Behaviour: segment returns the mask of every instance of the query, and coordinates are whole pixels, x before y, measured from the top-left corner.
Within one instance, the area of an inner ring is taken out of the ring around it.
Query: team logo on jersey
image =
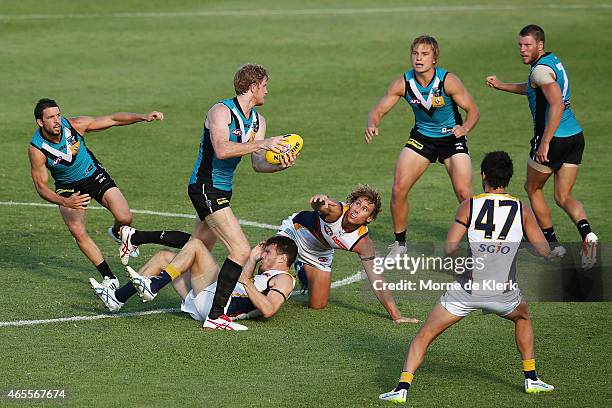
[[[324,229],[327,235],[329,236],[333,236],[333,232],[331,228],[327,225],[324,225]]]
[[[441,90],[438,88],[433,88],[431,92],[432,100],[432,107],[437,107],[435,108],[441,107],[445,105],[445,101],[441,95]]]
[[[328,258],[324,257],[320,257],[318,258],[319,262],[326,263],[328,260]]]
[[[417,99],[410,99],[409,102],[412,105],[419,105],[422,103]]]

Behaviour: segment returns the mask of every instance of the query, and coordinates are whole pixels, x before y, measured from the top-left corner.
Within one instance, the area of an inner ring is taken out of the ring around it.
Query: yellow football
[[[296,155],[302,150],[304,142],[301,136],[296,134],[284,134],[284,140],[287,144],[285,147],[285,151],[281,153],[277,153],[270,151],[266,151],[265,157],[267,162],[271,164],[279,164],[281,156],[290,152]]]

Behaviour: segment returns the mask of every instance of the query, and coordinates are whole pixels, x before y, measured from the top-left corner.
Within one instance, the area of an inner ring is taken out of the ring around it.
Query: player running
[[[127,201],[109,174],[87,147],[83,136],[86,132],[101,131],[116,126],[123,126],[144,121],[149,122],[163,119],[163,113],[154,111],[147,114],[129,113],[114,113],[110,115],[94,117],[84,116],[64,118],[57,103],[50,99],[40,99],[34,108],[34,115],[39,128],[32,137],[28,152],[31,168],[31,176],[37,192],[44,199],[59,206],[60,214],[83,254],[94,264],[103,278],[103,284],[117,289],[119,283],[97,246],[86,231],[85,220],[87,206],[92,198],[110,211],[115,219],[114,226],[108,231],[116,240],[120,225],[131,225],[132,217]],[[48,187],[48,170],[55,181],[55,191]]]
[[[182,299],[181,310],[189,314],[193,319],[205,322],[203,328],[237,331],[248,330],[246,326],[234,322],[230,317],[241,319],[262,316],[268,318],[276,314],[285,301],[290,297],[295,285],[295,279],[289,272],[290,265],[294,262],[297,252],[297,248],[294,242],[286,237],[274,236],[260,243],[253,248],[229,299],[224,306],[224,317],[213,327],[208,317],[216,290],[219,269],[211,254],[201,240],[194,238],[188,241],[178,254],[168,251],[159,251],[137,272],[128,266],[127,268],[131,281],[129,285],[135,287],[143,302],[151,301],[164,286],[171,282]],[[101,285],[91,277],[90,282],[96,294],[111,312],[117,312],[134,292],[125,286],[117,290]],[[254,275],[255,267],[260,262],[259,273]]]
[[[334,252],[337,249],[354,252],[359,255],[365,272],[370,282],[381,281],[382,275],[375,274],[373,270],[375,255],[374,245],[368,234],[368,224],[375,219],[381,208],[381,198],[378,192],[366,185],[356,187],[349,195],[344,203],[334,200],[325,195],[315,195],[309,201],[313,211],[304,211],[293,214],[282,222],[278,234],[291,238],[297,244],[298,252],[295,267],[303,287],[308,289],[309,307],[315,309],[324,309],[328,302],[331,285],[331,268]],[[396,323],[418,323],[417,319],[402,316],[388,290],[378,290],[373,287],[375,295]]]
[[[489,87],[516,94],[527,95],[534,125],[534,135],[531,141],[531,148],[527,164],[527,175],[525,186],[533,210],[546,239],[556,250],[565,253],[564,249],[558,246],[550,209],[545,200],[543,189],[550,176],[554,174],[554,195],[557,205],[562,208],[575,224],[584,244],[581,253],[582,267],[586,269],[593,267],[596,262],[596,253],[598,238],[592,230],[582,203],[575,199],[572,193],[582,159],[585,143],[582,129],[575,117],[570,104],[570,86],[568,74],[558,57],[553,53],[544,51],[545,37],[543,29],[536,25],[528,25],[519,32],[519,48],[523,63],[532,66],[526,83],[505,83],[492,76],[486,78]]]
[[[454,223],[448,232],[445,248],[448,257],[456,254],[463,236],[467,233],[469,246],[473,257],[478,257],[481,268],[475,268],[457,276],[457,288],[446,292],[431,312],[423,326],[411,342],[398,386],[393,390],[380,395],[378,399],[404,404],[415,373],[423,361],[427,348],[439,335],[473,311],[481,310],[485,313],[493,313],[514,322],[516,345],[521,356],[524,375],[524,389],[528,393],[551,392],[555,387],[539,380],[535,368],[534,335],[527,305],[516,285],[515,256],[524,235],[540,256],[549,257],[553,256],[530,208],[508,194],[506,190],[513,173],[512,161],[506,152],[487,153],[481,164],[481,174],[485,193],[464,201],[458,208]],[[501,249],[492,253],[486,250],[490,246]]]
[[[408,102],[415,115],[415,124],[406,143],[397,160],[391,200],[391,209],[395,238],[387,257],[392,258],[406,253],[406,231],[409,208],[408,195],[414,185],[424,173],[431,163],[439,162],[444,164],[451,180],[457,200],[461,202],[472,195],[472,170],[466,137],[478,122],[480,116],[478,108],[471,95],[456,75],[436,66],[439,56],[439,48],[436,40],[429,36],[421,36],[414,39],[411,48],[411,59],[413,68],[391,83],[386,94],[369,113],[365,136],[365,142],[369,144],[379,133],[378,126],[383,117],[403,98]],[[465,122],[463,121],[458,108],[466,112]]]

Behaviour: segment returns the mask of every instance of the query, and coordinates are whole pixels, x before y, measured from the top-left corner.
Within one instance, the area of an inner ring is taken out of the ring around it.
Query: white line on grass
[[[515,5],[453,5],[389,7],[385,8],[343,8],[311,9],[281,9],[239,10],[219,10],[178,12],[131,12],[102,14],[98,13],[38,14],[0,14],[0,20],[21,20],[54,19],[135,18],[172,18],[195,17],[210,17],[271,16],[333,15],[377,14],[390,13],[454,12],[502,11],[533,10],[566,10],[589,9],[598,10],[612,9],[612,4],[577,5],[569,4],[550,4],[546,5],[519,6]]]
[[[180,312],[180,309],[174,308],[169,308],[138,312],[133,312],[113,314],[102,314],[90,316],[77,316],[62,318],[31,320],[25,320],[0,322],[0,327],[14,327],[56,323],[97,320],[108,318],[112,318],[133,317],[160,314]],[[338,281],[332,283],[330,288],[335,288],[347,285],[364,279],[365,275],[360,271],[353,275]],[[131,209],[133,213],[156,215],[164,217],[195,218],[190,214],[186,214],[162,212],[158,212],[146,210],[137,210]],[[0,205],[15,206],[29,206],[53,208],[58,206],[53,204],[41,203],[16,202],[10,201],[4,202],[0,200]],[[239,220],[240,224],[267,229],[277,230],[278,226],[242,220]],[[88,208],[94,210],[106,209],[104,207],[90,206]]]
[[[165,217],[183,218],[192,219],[196,218],[194,214],[188,214],[164,212],[153,211],[147,210],[131,209],[130,212],[138,214],[155,215]],[[0,201],[0,205],[15,206],[29,206],[40,207],[57,208],[58,206],[54,204],[46,203],[20,202],[8,201]],[[245,220],[239,220],[239,224],[243,225],[278,231],[279,226],[251,221]],[[106,208],[98,206],[88,206],[88,209],[93,210],[106,210]]]

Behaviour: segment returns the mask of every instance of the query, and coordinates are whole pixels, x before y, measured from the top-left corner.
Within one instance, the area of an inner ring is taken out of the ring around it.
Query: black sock
[[[100,264],[96,266],[97,269],[102,276],[103,277],[116,278],[114,274],[112,272],[109,266],[105,260],[103,260]]]
[[[165,286],[172,281],[172,279],[170,275],[164,270],[158,276],[152,277],[151,278],[151,283],[150,287],[152,293],[157,293]]]
[[[402,389],[410,390],[409,389],[411,384],[406,382],[399,382],[394,391],[398,391]]]
[[[592,232],[590,225],[586,219],[582,219],[576,223],[577,228],[582,237],[583,242],[584,240],[588,234]]]
[[[396,241],[401,244],[405,244],[406,242],[406,230],[403,231],[399,233],[395,233],[395,241]]]
[[[551,226],[551,227],[544,229],[542,229],[542,231],[548,243],[558,242],[555,231],[554,232],[554,227]]]
[[[129,282],[123,286],[115,291],[115,298],[120,302],[124,303],[132,296],[137,293],[137,292],[132,283],[130,282]]]
[[[115,238],[119,239],[120,238],[119,233],[119,229],[118,227],[114,225],[111,230],[111,231],[115,237]]]
[[[131,243],[137,246],[142,244],[151,243],[163,245],[175,248],[182,248],[190,238],[190,235],[184,232],[178,231],[140,231],[136,230],[131,238]]]
[[[525,378],[534,381],[538,380],[537,379],[537,375],[535,370],[530,370],[532,371],[523,371]]]
[[[242,271],[242,266],[236,263],[230,259],[226,258],[218,276],[217,285],[212,306],[209,313],[210,319],[215,319],[222,315],[225,307]]]

